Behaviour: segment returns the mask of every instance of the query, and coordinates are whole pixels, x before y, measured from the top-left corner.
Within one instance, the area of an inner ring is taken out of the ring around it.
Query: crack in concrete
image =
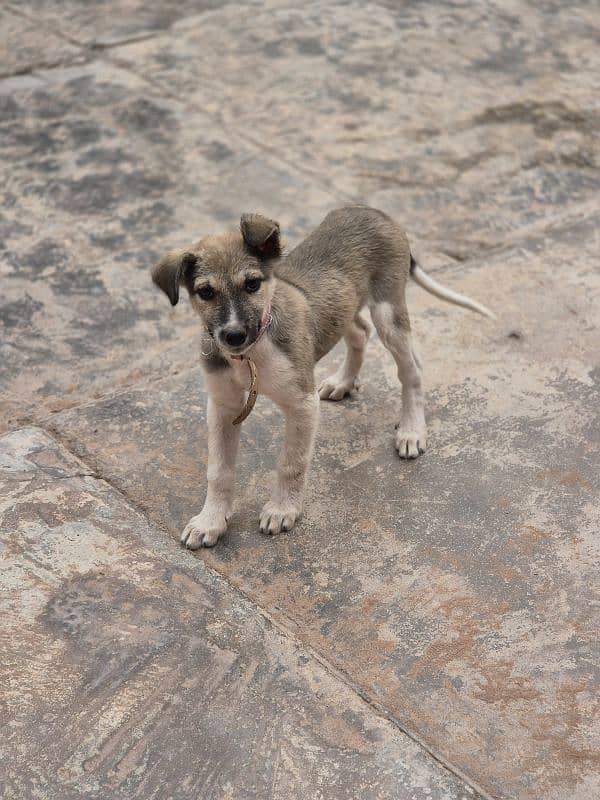
[[[39,26],[41,30],[47,29],[46,30],[67,42],[73,45],[81,47],[82,46],[78,41],[64,33],[64,32],[46,20],[44,20],[44,26],[40,26],[40,19],[25,12],[20,7],[10,3],[6,3],[5,8],[21,18],[26,20]]]
[[[21,68],[8,72],[0,73],[0,81],[27,75],[35,75],[40,71],[49,71],[71,66],[82,66],[90,64],[97,60],[96,53],[105,51],[117,47],[154,38],[158,34],[145,34],[113,43],[93,42],[89,44],[70,43],[78,47],[81,51],[52,60],[33,62]]]
[[[182,21],[178,19],[168,26],[151,31],[143,31],[124,38],[109,42],[95,41],[83,41],[67,34],[62,30],[48,21],[44,19],[44,28],[61,40],[75,47],[79,48],[80,52],[51,61],[34,62],[24,67],[14,71],[0,74],[0,80],[24,75],[33,74],[38,70],[49,70],[74,65],[91,63],[97,58],[96,54],[115,48],[158,37],[169,31],[175,23]],[[39,24],[39,19],[28,14],[18,7],[9,3],[4,7],[17,16],[43,28]]]
[[[85,57],[83,52],[75,54],[71,58],[65,57],[53,60],[36,62],[10,72],[0,73],[0,81],[9,80],[13,78],[29,75],[35,76],[38,71],[48,71],[69,66],[83,65],[90,62]]]
[[[29,63],[28,65],[5,73],[0,73],[0,81],[26,75],[35,75],[39,70],[47,71],[72,66],[85,65],[93,62],[97,58],[96,53],[136,42],[153,38],[159,35],[162,31],[142,33],[114,42],[84,42],[66,34],[50,22],[45,21],[44,26],[51,34],[74,47],[78,48],[78,52],[74,52],[55,59]],[[39,20],[31,16],[19,8],[9,3],[5,8],[22,19],[39,26]]]
[[[86,477],[91,477],[95,479],[100,477],[94,472],[76,472],[58,476],[53,476],[43,471],[43,476],[40,480],[45,484],[52,484],[73,478]],[[0,474],[0,481],[12,485],[16,484],[29,483],[37,479],[35,475],[29,477],[17,478],[7,477]]]

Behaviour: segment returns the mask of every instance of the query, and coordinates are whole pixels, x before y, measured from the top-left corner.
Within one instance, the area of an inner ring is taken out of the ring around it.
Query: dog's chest
[[[278,403],[284,403],[294,389],[296,383],[294,371],[290,359],[268,340],[264,338],[247,355],[254,362],[257,374],[257,385],[258,393],[266,396]],[[250,370],[246,360],[236,360],[232,363],[235,379],[238,385],[247,390],[250,384]]]

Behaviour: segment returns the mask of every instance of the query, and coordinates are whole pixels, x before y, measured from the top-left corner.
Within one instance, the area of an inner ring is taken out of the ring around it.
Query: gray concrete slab
[[[345,404],[324,404],[304,520],[294,532],[273,540],[257,534],[257,519],[277,457],[282,421],[267,400],[261,400],[244,426],[237,511],[229,533],[215,550],[191,557],[204,559],[324,656],[428,745],[477,781],[493,796],[555,800],[587,798],[597,784],[598,711],[594,701],[598,688],[597,609],[592,599],[597,585],[600,463],[598,360],[599,263],[597,245],[598,215],[480,262],[468,262],[442,276],[448,285],[490,302],[500,316],[496,325],[440,304],[416,289],[410,294],[425,367],[430,438],[429,452],[415,463],[401,463],[393,449],[393,426],[398,418],[400,398],[394,367],[379,343],[371,343],[360,394]],[[202,504],[207,443],[200,370],[56,417],[58,434],[175,536]],[[325,376],[335,357],[318,370]]]
[[[477,800],[477,795],[365,703],[347,686],[258,614],[252,605],[198,562],[187,557],[102,480],[90,476],[79,462],[38,428],[21,429],[0,439],[0,528],[3,542],[2,597],[2,774],[2,798],[215,798],[356,798]]]

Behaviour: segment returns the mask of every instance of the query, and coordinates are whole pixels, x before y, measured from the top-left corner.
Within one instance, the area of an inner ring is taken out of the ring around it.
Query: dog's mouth
[[[226,354],[233,355],[242,355],[252,346],[253,342],[249,343],[247,342],[242,345],[237,347],[233,347],[229,345],[225,345],[223,342],[219,344],[220,349],[224,351]]]
[[[251,350],[257,339],[255,338],[238,347],[224,346],[222,347],[227,353],[231,355],[238,356],[244,355],[247,351]]]

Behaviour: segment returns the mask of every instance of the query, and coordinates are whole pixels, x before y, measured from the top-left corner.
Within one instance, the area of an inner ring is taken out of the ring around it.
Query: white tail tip
[[[466,296],[445,287],[432,278],[414,261],[411,275],[415,282],[424,289],[435,296],[450,303],[466,308],[482,315],[490,319],[495,320],[496,316],[491,310],[484,305]]]

